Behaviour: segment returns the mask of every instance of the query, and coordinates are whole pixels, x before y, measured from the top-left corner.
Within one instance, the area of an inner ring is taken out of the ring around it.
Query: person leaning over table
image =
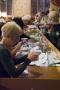
[[[36,60],[38,56],[38,54],[36,53],[32,53],[34,52],[29,53],[25,58],[22,58],[15,60],[16,59],[15,55],[16,53],[19,49],[22,43],[20,41],[19,43],[20,36],[22,33],[22,31],[20,27],[14,22],[9,22],[7,23],[3,26],[1,30],[2,32],[2,39],[0,43],[0,77],[19,77],[20,73],[21,75],[22,73],[30,62]],[[17,68],[15,67],[16,65],[22,63],[20,62],[24,62]]]
[[[29,36],[24,33],[24,27],[27,27],[24,23],[21,17],[14,17],[12,20],[21,27],[23,33],[22,34],[21,36],[20,34],[20,42],[22,38],[26,38],[31,39]]]

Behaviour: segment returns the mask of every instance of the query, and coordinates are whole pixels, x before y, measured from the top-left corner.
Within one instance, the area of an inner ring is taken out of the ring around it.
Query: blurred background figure
[[[50,11],[48,15],[48,18],[47,22],[50,22],[54,24],[58,24],[59,22],[59,13],[56,11]]]
[[[41,17],[40,19],[41,15],[41,12],[38,12],[35,16],[35,22],[40,22],[40,21]]]
[[[30,15],[26,15],[22,17],[22,19],[25,25],[28,25],[31,20],[31,16]]]
[[[8,15],[5,19],[6,22],[8,22],[12,21],[12,16],[10,15]]]
[[[26,38],[30,39],[30,37],[25,34],[24,31],[24,29],[28,26],[25,24],[24,23],[21,17],[14,17],[12,20],[21,27],[22,31],[22,35],[20,36],[20,40],[21,42],[22,38]]]

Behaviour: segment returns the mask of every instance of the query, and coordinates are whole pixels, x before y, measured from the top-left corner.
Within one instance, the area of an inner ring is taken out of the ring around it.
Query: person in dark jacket
[[[14,20],[13,21],[20,26],[23,32],[23,33],[20,37],[20,41],[23,37],[24,38],[32,39],[24,33],[24,28],[27,27],[24,23],[21,17],[16,17],[12,19]]]
[[[38,54],[36,53],[30,52],[32,53],[30,53],[26,56],[22,58],[20,58],[16,60],[15,53],[16,55],[16,53],[19,49],[21,45],[21,42],[19,42],[20,36],[22,33],[22,31],[20,27],[14,22],[9,22],[4,25],[3,26],[1,30],[2,32],[2,39],[0,43],[0,77],[19,77],[19,74],[20,76],[30,62],[36,60],[38,56]],[[20,64],[22,61],[22,64],[18,67],[16,69],[16,65]]]
[[[52,44],[56,46],[57,41],[57,37],[55,32],[54,29],[53,24],[47,24],[46,26],[45,35],[50,41]]]

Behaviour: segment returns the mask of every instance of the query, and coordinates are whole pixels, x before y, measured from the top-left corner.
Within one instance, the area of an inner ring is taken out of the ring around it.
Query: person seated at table
[[[29,36],[24,33],[24,28],[27,27],[24,23],[22,19],[23,18],[18,17],[14,17],[13,20],[13,21],[21,27],[23,33],[20,37],[20,41],[22,38],[26,38],[31,39]]]
[[[1,29],[1,28],[5,23],[4,22],[0,22],[0,41],[2,37],[1,36],[1,32],[2,34]]]
[[[14,22],[9,22],[4,25],[3,26],[1,29],[2,33],[2,39],[0,43],[0,77],[19,77],[20,73],[21,75],[22,73],[29,64],[31,61],[35,61],[37,59],[38,55],[37,53],[33,53],[33,52],[30,53],[24,58],[25,57],[15,60],[16,59],[15,55],[16,53],[19,49],[21,45],[21,42],[19,42],[20,36],[22,33],[22,31],[20,27]],[[16,69],[16,65],[21,63],[22,61],[22,64],[18,67]]]
[[[28,14],[27,14],[23,16],[22,19],[25,25],[31,25],[32,24],[31,19],[32,21],[32,16]]]

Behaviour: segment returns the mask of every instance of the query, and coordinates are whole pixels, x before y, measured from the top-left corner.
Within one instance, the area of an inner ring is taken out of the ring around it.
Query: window
[[[7,0],[7,15],[12,15],[12,0]]]
[[[31,0],[31,2],[32,14],[36,14],[36,13],[41,11],[45,12],[45,11],[49,10],[50,4],[50,0]]]
[[[2,16],[11,15],[12,13],[12,0],[0,0],[0,16]]]

